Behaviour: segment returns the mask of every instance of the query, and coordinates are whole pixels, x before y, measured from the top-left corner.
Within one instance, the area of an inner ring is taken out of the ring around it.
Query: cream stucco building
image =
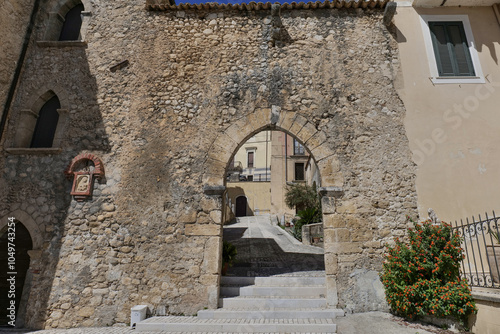
[[[248,139],[237,151],[229,168],[227,188],[227,202],[233,214],[237,216],[268,214],[276,215],[279,219],[286,217],[288,219],[294,216],[295,210],[287,207],[284,201],[287,182],[307,182],[312,184],[314,177],[315,164],[304,146],[292,136],[281,131],[262,131]],[[230,218],[230,214],[226,217]]]
[[[397,1],[398,6],[394,21],[401,60],[401,71],[395,84],[406,109],[405,126],[414,162],[418,165],[416,183],[419,213],[426,218],[428,208],[434,208],[441,220],[452,221],[493,210],[499,207],[500,189],[495,186],[500,180],[500,68],[499,64],[500,44],[500,31],[497,1],[430,1]],[[470,74],[439,74],[436,52],[431,35],[430,24],[444,22],[463,27],[464,36],[470,58]]]
[[[500,68],[499,64],[500,46],[500,14],[498,1],[478,0],[417,0],[413,1],[398,1],[393,23],[394,35],[398,42],[401,62],[400,72],[394,84],[406,108],[405,128],[416,167],[416,186],[419,215],[426,218],[428,208],[433,208],[441,220],[452,222],[470,219],[498,209],[500,205],[500,108]],[[496,333],[500,331],[498,312],[499,299],[492,289],[486,298],[479,292],[474,292],[479,311],[477,317],[471,324],[475,333]],[[476,268],[481,267],[480,257],[487,258],[482,245],[473,257],[467,256],[463,269],[464,273],[474,272],[474,256],[477,264]],[[470,252],[471,243],[476,243],[481,237],[466,238],[463,247]],[[476,284],[483,285],[487,283],[472,279]],[[474,273],[471,277],[482,277]]]

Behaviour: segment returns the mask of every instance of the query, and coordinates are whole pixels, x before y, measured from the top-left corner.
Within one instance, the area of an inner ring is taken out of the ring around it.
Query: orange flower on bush
[[[471,314],[476,312],[476,307],[467,284],[460,279],[460,262],[463,258],[460,237],[452,232],[450,225],[445,223],[435,226],[429,221],[418,224],[413,222],[414,228],[408,230],[409,240],[408,245],[397,239],[394,247],[388,247],[381,278],[385,288],[386,298],[393,312],[406,318],[413,319],[427,314],[439,317],[452,316],[463,321]]]

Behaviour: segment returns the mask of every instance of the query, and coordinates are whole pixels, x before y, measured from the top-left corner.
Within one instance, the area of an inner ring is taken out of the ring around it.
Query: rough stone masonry
[[[382,21],[383,8],[278,8],[264,7],[243,9],[229,6],[146,8],[143,0],[83,1],[87,19],[84,42],[44,41],[50,28],[50,15],[64,1],[44,0],[41,5],[2,143],[1,160],[0,218],[13,215],[28,227],[34,241],[24,307],[26,327],[65,328],[79,326],[102,326],[128,322],[131,306],[146,303],[154,313],[191,314],[205,307],[217,307],[221,249],[221,191],[225,178],[225,169],[240,144],[261,129],[281,129],[295,136],[311,151],[319,167],[322,181],[326,271],[330,304],[356,312],[387,308],[378,274],[384,245],[405,232],[405,214],[416,214],[415,171],[403,125],[405,110],[392,84],[399,71],[397,43]],[[58,96],[64,116],[58,125],[59,141],[52,150],[24,148],[19,138],[27,135],[21,121],[49,90]],[[93,198],[79,203],[70,197],[71,182],[62,174],[75,155],[88,152],[102,159],[106,176],[95,183]]]

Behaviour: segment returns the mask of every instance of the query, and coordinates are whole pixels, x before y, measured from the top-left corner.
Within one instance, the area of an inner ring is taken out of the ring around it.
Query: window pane
[[[56,109],[60,109],[60,103],[56,95],[44,104],[40,110],[31,143],[30,147],[35,148],[48,147],[52,147],[54,137],[57,126],[59,115]]]
[[[66,15],[62,30],[59,39],[60,41],[79,40],[80,38],[80,31],[82,23],[81,13],[84,9],[84,5],[80,4],[71,9]]]
[[[294,141],[294,154],[297,155],[303,155],[304,153],[304,149],[303,145],[299,143],[295,138]]]
[[[303,181],[304,179],[304,163],[296,163],[295,166],[295,180],[299,181]]]

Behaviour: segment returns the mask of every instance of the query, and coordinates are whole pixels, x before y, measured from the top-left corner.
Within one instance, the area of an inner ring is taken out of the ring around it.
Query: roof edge
[[[146,0],[146,9],[152,11],[165,11],[188,10],[233,10],[248,11],[271,10],[272,2],[257,2],[253,1],[248,3],[236,4],[220,4],[212,2],[201,4],[182,4],[176,5],[173,0]],[[354,8],[369,9],[380,8],[384,8],[390,0],[327,0],[323,2],[319,1],[311,2],[298,2],[285,3],[280,5],[281,9],[331,9]]]

